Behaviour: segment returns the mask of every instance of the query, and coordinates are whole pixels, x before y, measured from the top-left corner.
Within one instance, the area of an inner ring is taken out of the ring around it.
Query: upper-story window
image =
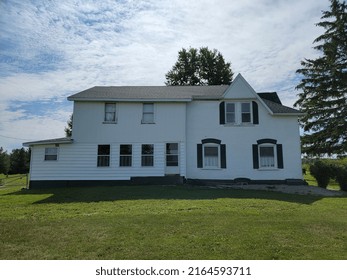
[[[224,115],[222,115],[220,123],[223,124],[249,124],[253,122],[252,102],[226,102],[223,106],[222,110],[224,110]]]
[[[244,123],[251,123],[251,103],[249,102],[245,102],[247,103],[241,103],[241,122]]]
[[[141,123],[146,124],[150,124],[154,123],[154,104],[152,103],[144,103],[143,106],[143,114]]]
[[[106,103],[105,106],[105,113],[104,120],[105,122],[114,123],[116,122],[116,103]]]
[[[226,123],[235,123],[235,103],[226,103]]]

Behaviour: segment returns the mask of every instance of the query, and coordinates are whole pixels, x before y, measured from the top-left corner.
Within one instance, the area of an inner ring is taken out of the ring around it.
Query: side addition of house
[[[294,109],[283,106],[276,92],[256,93],[244,78],[239,74],[230,86],[140,86],[118,87],[94,87],[68,97],[74,104],[72,137],[28,142],[23,144],[31,148],[30,187],[61,186],[108,185],[127,183],[136,184],[169,182],[175,183],[187,180],[220,180],[233,182],[239,180],[245,180],[257,183],[283,183],[302,180],[300,141],[298,118],[302,113]]]

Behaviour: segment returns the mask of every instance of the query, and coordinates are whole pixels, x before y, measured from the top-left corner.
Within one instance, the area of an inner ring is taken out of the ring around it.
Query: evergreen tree
[[[0,148],[0,174],[8,174],[9,169],[10,165],[10,161],[9,156],[5,150],[1,147]]]
[[[187,50],[183,48],[178,53],[178,60],[170,71],[166,75],[166,85],[213,85],[230,84],[232,80],[233,74],[230,63],[226,63],[221,53],[215,49],[212,51],[205,47],[199,49],[191,48]]]
[[[342,155],[347,152],[347,12],[346,3],[335,0],[331,0],[330,11],[324,11],[321,19],[322,21],[316,25],[324,28],[326,31],[313,42],[317,45],[314,47],[321,55],[315,59],[306,59],[301,62],[302,68],[296,71],[304,77],[296,88],[301,91],[299,98],[295,104],[306,114],[301,120],[305,133],[302,140],[303,146],[303,152],[313,155],[326,154],[335,154]]]
[[[29,169],[30,156],[30,152],[28,151],[23,148],[19,149],[14,149],[10,155],[10,168],[9,173],[12,174],[23,174],[28,173]]]
[[[73,118],[73,114],[71,114],[70,118],[67,122],[67,127],[64,128],[66,129],[64,129],[66,137],[70,137],[72,136],[72,132]]]

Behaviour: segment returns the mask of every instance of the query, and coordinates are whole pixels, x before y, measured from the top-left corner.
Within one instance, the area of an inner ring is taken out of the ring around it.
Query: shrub
[[[323,188],[327,188],[328,185],[331,177],[332,177],[332,169],[330,165],[331,164],[326,163],[323,161],[317,161],[310,165],[310,171],[311,175],[315,178],[318,184],[318,186]]]
[[[347,191],[347,165],[335,165],[334,164],[333,169],[334,176],[339,185],[341,190],[346,191]]]

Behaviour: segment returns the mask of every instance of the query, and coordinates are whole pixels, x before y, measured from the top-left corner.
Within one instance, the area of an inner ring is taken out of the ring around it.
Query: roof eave
[[[46,145],[63,144],[69,144],[73,143],[73,139],[56,139],[58,140],[52,139],[49,139],[45,140],[40,140],[36,141],[26,142],[22,144],[25,147],[29,147],[39,145]]]
[[[193,98],[72,98],[68,97],[68,100],[71,101],[90,102],[191,102]]]
[[[303,116],[307,114],[300,112],[295,113],[297,112],[292,112],[294,113],[272,113],[272,115],[277,116]]]

